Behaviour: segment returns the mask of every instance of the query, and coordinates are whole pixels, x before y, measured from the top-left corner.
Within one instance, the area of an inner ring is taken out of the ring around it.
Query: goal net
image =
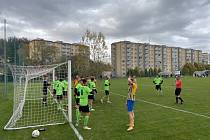
[[[6,130],[20,129],[24,128],[35,127],[50,125],[64,124],[64,123],[72,121],[71,93],[71,62],[69,61],[68,63],[64,63],[60,64],[43,66],[19,66],[13,65],[9,66],[13,76],[14,92],[14,96],[13,113],[10,119],[4,128]]]

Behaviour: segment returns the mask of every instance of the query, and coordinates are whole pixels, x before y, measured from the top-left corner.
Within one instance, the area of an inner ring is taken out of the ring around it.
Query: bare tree
[[[81,43],[90,47],[90,55],[92,60],[95,61],[103,61],[104,58],[107,57],[108,53],[107,54],[108,47],[106,46],[105,37],[103,34],[104,33],[99,32],[99,33],[88,31],[90,30],[86,30],[85,34],[82,37]]]

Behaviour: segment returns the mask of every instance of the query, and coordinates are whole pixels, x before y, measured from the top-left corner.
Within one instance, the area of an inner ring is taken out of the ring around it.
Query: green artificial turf
[[[112,104],[100,104],[100,98],[104,95],[103,91],[103,85],[102,81],[97,81],[98,94],[96,96],[96,100],[94,104],[95,111],[91,113],[89,125],[93,130],[82,130],[82,121],[77,128],[84,138],[86,140],[161,140],[210,140],[210,78],[203,78],[183,77],[183,85],[182,96],[184,100],[184,104],[175,104],[175,98],[174,94],[175,86],[175,79],[173,78],[164,79],[163,88],[163,95],[158,95],[154,89],[153,78],[138,78],[138,88],[135,105],[135,129],[131,132],[127,132],[128,116],[125,103],[126,99],[128,85],[127,84],[127,79],[111,79],[111,88],[110,86]],[[7,131],[3,130],[3,128],[11,116],[12,115],[13,99],[12,83],[8,83],[9,91],[6,97],[1,95],[0,96],[0,125],[2,129],[0,132],[0,140],[31,140],[31,133],[34,129],[31,128],[27,129]],[[77,139],[71,127],[67,123],[63,125],[51,126],[47,126],[47,131],[41,133],[40,137],[36,140],[72,140]]]

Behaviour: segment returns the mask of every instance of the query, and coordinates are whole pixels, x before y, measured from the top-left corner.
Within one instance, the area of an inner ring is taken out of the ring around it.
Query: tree
[[[183,66],[182,70],[182,74],[187,75],[192,75],[196,70],[195,66],[191,63],[187,63]]]
[[[148,77],[149,76],[148,71],[146,68],[144,72],[145,74],[144,73],[145,77]]]
[[[154,76],[154,72],[152,68],[149,68],[149,72],[147,73],[149,73],[149,77]]]
[[[78,74],[81,76],[87,77],[85,76],[91,76],[100,77],[100,75],[101,75],[103,71],[111,71],[111,65],[107,64],[105,64],[102,62],[95,62],[91,60],[89,59],[91,58],[87,58],[87,56],[80,54],[81,55],[72,56],[71,60],[72,62],[72,75],[74,76]]]
[[[158,74],[158,70],[155,66],[154,71],[154,75],[152,76],[156,76]]]
[[[82,36],[81,43],[90,47],[90,55],[92,60],[95,61],[103,61],[104,58],[108,56],[107,49],[108,51],[108,47],[106,46],[105,37],[103,34],[104,33],[99,32],[99,33],[88,31],[90,30],[86,30],[85,34]]]
[[[204,66],[206,70],[210,70],[210,65],[208,64],[206,65],[204,65]]]
[[[158,67],[157,73],[160,73],[161,71],[160,67],[159,69]]]
[[[140,77],[145,77],[145,73],[144,70],[140,70]]]

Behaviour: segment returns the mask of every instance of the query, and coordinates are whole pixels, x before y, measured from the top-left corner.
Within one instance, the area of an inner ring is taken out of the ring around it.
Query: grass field
[[[102,89],[102,82],[97,82],[98,90],[100,91],[94,104],[96,111],[91,113],[89,125],[93,129],[89,131],[83,130],[81,125],[77,128],[83,136],[85,140],[126,140],[130,139],[135,140],[210,140],[210,78],[203,78],[183,77],[183,87],[182,96],[185,101],[183,105],[175,105],[174,88],[174,78],[164,79],[163,90],[163,95],[157,95],[154,89],[152,82],[153,78],[144,78],[138,79],[138,85],[137,100],[135,104],[135,129],[131,132],[126,132],[128,119],[125,103],[127,92],[127,79],[111,79],[111,96],[112,104],[102,104],[98,101],[103,94],[103,92],[99,90]],[[68,124],[63,124],[65,125],[51,126],[47,127],[47,131],[41,133],[40,137],[36,140],[72,140],[77,139],[72,130]],[[0,126],[3,128],[9,119],[12,113],[13,100],[12,95],[12,87],[10,84],[9,93],[6,97],[0,96]],[[8,131],[0,130],[0,140],[28,140],[32,139],[31,136],[32,129],[21,129],[23,130]]]

